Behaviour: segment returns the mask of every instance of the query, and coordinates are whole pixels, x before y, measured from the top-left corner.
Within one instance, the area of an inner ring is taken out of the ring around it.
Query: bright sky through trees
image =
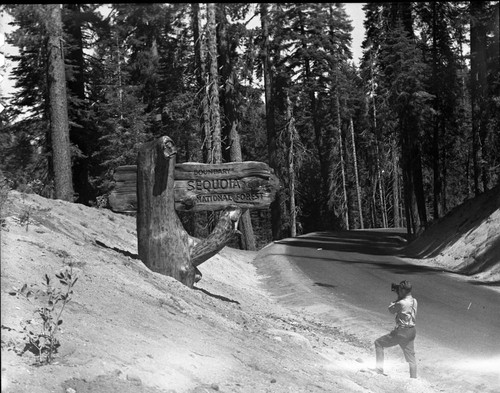
[[[352,35],[352,46],[353,60],[357,66],[362,53],[361,45],[364,35],[364,30],[363,23],[364,13],[362,9],[363,3],[345,3],[345,8],[347,13],[352,21],[353,28]],[[7,77],[10,71],[13,66],[10,61],[5,63],[4,78],[1,82],[0,91],[2,96],[7,96],[11,94],[15,81]],[[12,27],[8,24],[13,18],[5,12],[2,12],[0,16],[0,23],[4,27],[2,33],[11,33]],[[3,50],[5,54],[12,54],[17,52],[17,48],[10,45],[4,45]],[[106,5],[103,5],[103,9],[102,13],[106,15]],[[257,19],[254,23],[258,23]]]
[[[353,60],[356,65],[359,65],[359,60],[362,55],[362,50],[361,46],[364,38],[364,28],[363,24],[364,16],[364,12],[362,8],[365,3],[345,3],[345,9],[347,13],[352,21],[353,31],[351,32],[352,38],[352,48]]]

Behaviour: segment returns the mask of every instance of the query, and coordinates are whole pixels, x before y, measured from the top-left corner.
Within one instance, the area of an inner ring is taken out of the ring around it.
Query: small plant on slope
[[[52,362],[57,349],[60,345],[58,338],[56,336],[60,326],[63,322],[62,318],[62,314],[66,306],[69,302],[73,293],[73,288],[79,277],[73,277],[72,268],[70,270],[66,269],[65,271],[55,275],[61,285],[63,285],[62,289],[52,286],[49,276],[45,274],[44,288],[40,290],[32,291],[26,284],[19,290],[9,293],[13,295],[22,294],[28,299],[32,296],[36,297],[41,296],[46,297],[47,302],[45,306],[37,308],[34,312],[41,318],[41,327],[38,332],[34,329],[33,320],[27,320],[24,324],[23,329],[25,336],[26,345],[24,351],[29,350],[38,356],[38,365],[49,364]]]

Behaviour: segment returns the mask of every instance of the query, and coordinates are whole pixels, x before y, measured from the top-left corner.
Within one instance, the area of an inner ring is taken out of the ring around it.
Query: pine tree
[[[403,176],[405,195],[405,203],[407,226],[414,234],[417,228],[417,222],[412,214],[413,204],[413,194],[415,198],[415,203],[417,208],[420,227],[425,227],[427,222],[425,199],[423,187],[421,147],[421,140],[424,117],[428,111],[428,101],[432,96],[426,91],[423,76],[428,74],[427,67],[422,61],[420,52],[413,42],[408,33],[399,22],[394,29],[390,30],[381,46],[380,60],[384,75],[388,102],[394,109],[396,114],[402,150]]]
[[[201,12],[199,3],[192,3],[192,9],[194,52],[194,65],[196,77],[196,86],[197,90],[196,99],[196,103],[198,110],[200,133],[200,137],[202,141],[202,152],[203,162],[208,162],[208,153],[211,149],[210,127],[209,116],[208,99],[209,95],[207,90],[209,86],[206,82],[207,78],[206,51],[206,40],[201,21]]]
[[[86,84],[88,85],[88,74],[89,62],[84,50],[90,46],[89,37],[93,32],[94,26],[100,24],[100,19],[95,12],[95,6],[72,4],[66,4],[63,8],[63,26],[65,34],[65,57],[67,81],[68,111],[70,122],[70,140],[72,144],[72,159],[73,183],[77,202],[87,204],[95,199],[96,193],[90,182],[94,165],[92,158],[92,154],[97,144],[97,131],[93,123],[89,118],[90,105],[86,93]]]
[[[471,63],[471,96],[472,118],[472,142],[474,173],[474,191],[476,195],[489,189],[492,185],[490,164],[499,155],[492,152],[498,153],[498,132],[494,133],[491,119],[498,119],[498,105],[493,97],[498,94],[498,50],[499,23],[498,18],[498,4],[484,1],[470,2],[470,37]]]
[[[241,117],[238,113],[242,98],[240,92],[241,88],[239,84],[237,75],[239,66],[237,49],[240,45],[240,38],[245,32],[243,26],[237,23],[233,24],[229,24],[227,18],[228,12],[237,17],[239,13],[245,14],[246,5],[237,4],[230,7],[222,3],[217,3],[216,16],[218,31],[218,48],[221,89],[220,100],[223,111],[222,116],[222,135],[223,157],[226,161],[243,161],[240,138],[240,129]],[[240,225],[242,234],[241,238],[243,248],[249,250],[256,250],[254,231],[253,231],[250,213],[247,209],[242,215],[240,219]]]
[[[215,3],[207,3],[207,23],[208,51],[207,51],[209,62],[209,103],[210,117],[211,133],[212,149],[209,153],[208,159],[210,163],[222,163],[222,136],[219,97],[219,85],[218,62],[216,26],[216,16]]]
[[[281,179],[277,156],[276,129],[275,106],[275,100],[273,92],[275,83],[271,64],[270,25],[271,19],[269,13],[269,3],[260,3],[260,13],[262,29],[262,57],[265,98],[267,140],[269,165]],[[275,201],[270,205],[271,212],[272,234],[272,239],[280,239],[282,222],[280,192],[278,192]]]
[[[304,112],[304,120],[296,123],[298,132],[317,153],[319,170],[319,177],[314,187],[306,192],[313,194],[310,198],[320,198],[313,203],[320,209],[316,214],[325,229],[342,226],[336,215],[337,204],[334,194],[336,190],[332,175],[338,155],[338,150],[332,142],[338,140],[338,119],[331,116],[330,106],[341,81],[341,64],[350,58],[349,44],[351,27],[342,6],[317,3],[300,3],[298,4],[277,4],[272,10],[272,22],[269,29],[273,43],[269,56],[272,60],[273,67],[269,67],[273,74],[270,94],[272,98],[274,127],[277,133],[286,125],[286,96],[288,91],[296,107],[301,107],[300,112]],[[277,146],[271,150],[276,154],[276,165],[286,174],[286,151]],[[329,35],[324,35],[324,26],[329,26]],[[261,13],[261,17],[268,9],[263,9]]]
[[[432,207],[434,220],[438,218],[447,210],[447,173],[446,169],[449,156],[450,143],[456,140],[456,132],[457,126],[456,117],[459,104],[457,100],[460,94],[460,87],[458,77],[458,58],[452,47],[451,33],[449,27],[454,9],[450,3],[418,3],[416,10],[422,31],[421,38],[424,60],[429,64],[432,71],[427,82],[429,92],[434,96],[432,106],[432,125],[427,140],[432,141],[430,145],[424,147],[430,154],[430,160],[432,164],[433,186],[433,202]]]
[[[44,196],[52,197],[54,193],[49,124],[49,109],[47,77],[47,61],[48,57],[46,42],[47,36],[43,21],[45,17],[42,5],[18,5],[6,6],[8,11],[13,17],[16,28],[6,39],[10,44],[18,47],[20,54],[7,57],[18,65],[11,71],[11,77],[16,80],[14,93],[9,110],[9,122],[2,128],[2,132],[8,135],[3,161],[5,162],[4,173],[13,183],[15,187],[24,187],[36,181],[41,183],[40,187]],[[21,114],[23,119],[18,120]]]
[[[55,187],[55,198],[73,202],[73,191],[69,134],[68,106],[67,102],[64,57],[63,36],[61,10],[60,5],[56,4],[46,6],[46,27],[48,34],[47,50],[48,54],[48,83],[50,106],[50,123],[53,159]]]
[[[92,103],[92,116],[99,135],[99,146],[93,153],[93,159],[99,163],[100,173],[94,181],[101,195],[110,192],[110,182],[113,170],[120,165],[130,165],[136,163],[138,149],[141,145],[152,137],[149,130],[152,118],[145,112],[146,104],[142,103],[140,95],[140,86],[133,86],[130,76],[130,72],[127,66],[127,50],[125,37],[133,26],[125,27],[113,19],[100,26],[98,33],[101,38],[96,44],[94,57],[92,62],[89,99]],[[115,10],[115,15],[120,13]]]
[[[44,195],[50,196],[50,186],[53,182],[52,174],[53,168],[49,127],[49,101],[47,78],[47,55],[45,45],[48,36],[43,9],[40,5],[14,5],[8,7],[13,16],[18,27],[10,38],[10,43],[19,47],[21,55],[13,58],[18,64],[13,73],[17,80],[18,91],[12,104],[18,113],[25,112],[19,123],[30,122],[29,133],[35,147],[36,168],[32,176],[44,184]],[[99,18],[95,13],[93,7],[69,5],[62,9],[63,30],[62,35],[64,54],[68,116],[69,120],[72,163],[74,173],[73,184],[78,202],[88,203],[94,196],[88,180],[92,164],[91,155],[96,140],[92,135],[93,122],[84,123],[88,117],[88,108],[84,90],[87,67],[87,57],[83,55],[83,48],[87,45],[90,29],[99,22]]]

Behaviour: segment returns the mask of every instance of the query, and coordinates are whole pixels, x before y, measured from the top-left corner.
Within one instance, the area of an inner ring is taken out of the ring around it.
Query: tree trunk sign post
[[[188,163],[176,164],[176,147],[169,137],[165,136],[145,144],[138,153],[137,166],[130,165],[117,168],[114,174],[115,187],[109,199],[112,210],[118,212],[137,212],[138,255],[147,267],[156,272],[170,276],[190,287],[201,278],[198,266],[219,252],[231,239],[237,231],[238,221],[244,209],[264,209],[269,207],[279,187],[279,181],[267,164],[253,161],[216,164]],[[222,210],[218,223],[208,237],[198,242],[194,241],[185,230],[175,210],[191,212],[209,210]]]

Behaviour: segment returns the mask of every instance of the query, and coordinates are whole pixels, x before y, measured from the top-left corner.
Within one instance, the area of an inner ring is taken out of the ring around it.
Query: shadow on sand
[[[214,294],[202,288],[198,287],[193,287],[194,290],[196,290],[200,291],[213,298],[227,302],[231,303],[240,304],[239,302],[229,298],[219,295]]]

